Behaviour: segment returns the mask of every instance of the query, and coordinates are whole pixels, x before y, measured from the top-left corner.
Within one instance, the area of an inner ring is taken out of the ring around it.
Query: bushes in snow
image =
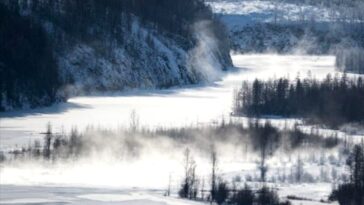
[[[238,205],[242,204],[247,205],[285,205],[290,203],[288,202],[281,203],[277,194],[274,190],[272,190],[265,186],[258,190],[254,191],[246,185],[243,189],[231,188],[228,183],[221,178],[217,179],[216,166],[217,168],[217,157],[216,152],[213,148],[211,151],[212,156],[211,167],[212,165],[211,177],[211,186],[210,190],[204,190],[204,187],[201,188],[201,193],[208,191],[209,195],[206,199],[202,194],[198,199],[198,194],[200,189],[197,178],[196,173],[196,169],[197,165],[193,159],[191,155],[190,150],[187,148],[184,153],[184,171],[185,175],[178,193],[180,197],[192,200],[205,200],[211,202],[209,203],[215,202],[219,205],[224,205],[222,204],[231,205]]]
[[[240,205],[243,204],[250,205],[248,204],[253,204],[253,203],[255,199],[254,193],[252,189],[248,186],[246,184],[244,188],[239,190],[234,194],[233,195],[231,200],[232,204]]]
[[[363,145],[355,145],[347,161],[348,166],[350,171],[350,182],[339,185],[337,189],[334,189],[330,197],[330,201],[331,200],[339,201],[340,205],[360,205],[364,204],[364,152]]]
[[[225,203],[229,196],[229,188],[227,183],[223,181],[220,181],[217,185],[215,194],[214,199],[218,205],[221,205]]]
[[[266,187],[263,187],[262,189],[258,191],[258,197],[256,199],[257,204],[260,205],[279,205],[279,198],[276,192],[273,191]]]
[[[252,190],[251,188],[246,185],[244,188],[236,190],[231,189],[226,182],[220,181],[217,185],[216,193],[216,197],[213,201],[220,205],[224,204],[229,205],[290,205],[290,202],[286,201],[281,201],[278,196],[277,192],[265,186],[260,189],[256,190]]]

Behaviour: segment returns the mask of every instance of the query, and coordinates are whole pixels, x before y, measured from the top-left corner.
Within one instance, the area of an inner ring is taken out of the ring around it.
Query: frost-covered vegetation
[[[342,205],[351,204],[356,205],[360,205],[364,204],[364,148],[364,144],[360,145],[356,145],[352,150],[347,160],[347,165],[350,171],[350,179],[349,181],[339,185],[336,189],[334,189],[330,197],[330,200],[334,200],[338,201]]]
[[[3,35],[1,51],[6,54],[0,56],[7,59],[1,61],[1,77],[8,80],[1,80],[0,88],[1,98],[0,110],[7,110],[23,107],[27,104],[31,107],[47,104],[54,101],[57,96],[61,99],[66,98],[70,95],[76,95],[98,91],[117,91],[133,88],[164,88],[179,85],[193,84],[218,79],[217,73],[232,65],[229,53],[229,46],[224,27],[201,0],[185,1],[152,1],[133,0],[119,1],[105,1],[93,0],[81,1],[59,0],[26,0],[16,1],[6,0],[1,2],[3,23],[1,29]],[[23,32],[35,37],[25,37],[21,45],[11,42],[20,42]],[[19,92],[25,86],[29,86],[29,91]],[[23,30],[18,32],[20,26],[19,21]]]
[[[111,130],[90,127],[82,132],[74,130],[69,134],[53,133],[50,124],[45,134],[44,141],[35,143],[26,147],[2,153],[2,173],[4,177],[9,177],[6,181],[15,179],[11,172],[24,166],[47,166],[51,173],[56,174],[68,170],[56,171],[58,166],[62,164],[63,170],[69,163],[75,168],[85,160],[94,163],[100,163],[104,160],[111,160],[115,168],[118,164],[142,161],[146,155],[154,155],[157,150],[164,155],[181,155],[173,160],[182,165],[174,168],[180,170],[180,176],[175,173],[173,182],[169,181],[169,185],[166,191],[166,195],[178,193],[182,198],[215,202],[219,204],[238,204],[242,203],[267,205],[276,204],[291,204],[285,200],[300,198],[298,196],[282,197],[278,193],[279,189],[273,188],[275,184],[281,184],[290,183],[294,184],[323,182],[344,183],[348,178],[346,171],[342,168],[348,155],[352,142],[339,138],[335,135],[322,136],[314,131],[305,133],[297,125],[293,130],[287,129],[277,129],[268,122],[251,121],[247,126],[231,121],[212,126],[161,129],[151,130],[139,127],[138,120],[133,119],[130,124],[130,128]],[[253,165],[252,170],[228,174],[224,168],[232,160],[241,163],[241,167]],[[162,173],[169,173],[163,168],[151,167],[150,171],[157,169]],[[278,159],[290,159],[283,163],[277,167]],[[125,176],[134,179],[143,176]],[[149,171],[140,170],[142,175]],[[229,155],[235,152],[240,153],[232,156]],[[175,150],[171,154],[166,150]],[[16,176],[23,172],[14,172]],[[37,177],[36,171],[31,175]],[[321,154],[326,152],[331,154]],[[126,167],[122,169],[130,169]]]
[[[333,77],[329,75],[322,81],[315,80],[314,78],[298,79],[291,81],[286,78],[282,78],[265,82],[257,79],[251,84],[244,82],[241,89],[237,92],[235,100],[235,114],[245,114],[249,116],[255,116],[270,115],[290,117],[299,116],[307,118],[310,122],[317,122],[336,128],[346,123],[363,123],[364,115],[364,85],[362,77],[355,79],[348,79],[345,73],[340,79],[338,76]]]
[[[2,161],[25,160],[50,160],[54,161],[89,157],[96,153],[111,152],[112,156],[121,159],[124,157],[138,157],[144,145],[149,141],[157,141],[170,140],[177,146],[193,147],[208,153],[212,144],[237,143],[239,147],[245,145],[249,147],[245,152],[251,151],[259,153],[260,156],[264,155],[264,157],[271,156],[279,149],[290,151],[301,148],[308,147],[321,147],[329,149],[336,147],[342,141],[335,135],[331,135],[323,137],[316,133],[306,133],[300,130],[296,125],[294,130],[287,129],[281,130],[274,127],[268,122],[262,124],[258,121],[252,122],[246,127],[239,123],[231,122],[227,123],[223,122],[217,126],[175,128],[160,128],[153,130],[138,127],[138,122],[133,120],[129,129],[122,129],[115,131],[90,127],[81,133],[76,128],[72,130],[70,134],[56,134],[52,133],[51,125],[48,126],[43,143],[37,141],[20,149],[15,149],[3,154]],[[266,166],[264,161],[261,166]],[[261,177],[265,179],[265,174]]]

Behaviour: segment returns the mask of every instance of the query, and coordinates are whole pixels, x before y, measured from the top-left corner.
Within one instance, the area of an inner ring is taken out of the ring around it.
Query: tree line
[[[234,111],[237,115],[242,114],[255,117],[271,115],[289,117],[303,117],[312,122],[321,123],[331,127],[336,128],[345,123],[363,123],[364,115],[364,83],[362,77],[355,79],[349,79],[344,73],[341,77],[328,75],[323,81],[319,81],[313,78],[308,77],[302,80],[298,78],[294,81],[284,78],[266,81],[256,79],[253,83],[243,82],[242,87],[236,92],[234,102]]]
[[[13,11],[22,12],[27,16],[37,17],[43,20],[49,21],[59,26],[67,32],[75,35],[84,37],[91,34],[96,34],[99,32],[118,32],[117,30],[120,25],[120,20],[126,18],[128,21],[128,16],[133,15],[138,17],[145,23],[150,23],[153,27],[160,28],[173,34],[185,36],[192,36],[189,26],[198,20],[211,20],[214,18],[211,10],[205,6],[204,1],[200,0],[191,0],[187,1],[179,0],[173,2],[166,0],[122,0],[124,1],[114,0],[103,1],[97,0],[30,0],[32,1],[23,0],[17,1],[5,0],[4,4]],[[95,30],[91,31],[89,26],[99,26],[94,28]]]

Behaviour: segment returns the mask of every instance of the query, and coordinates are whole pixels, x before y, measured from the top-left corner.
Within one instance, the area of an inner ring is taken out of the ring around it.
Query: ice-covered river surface
[[[334,56],[292,56],[270,55],[233,55],[233,63],[237,68],[235,72],[225,73],[221,80],[210,85],[184,88],[177,88],[165,90],[150,90],[126,92],[118,94],[98,96],[77,97],[69,99],[68,102],[55,105],[51,107],[25,111],[16,112],[0,113],[0,149],[4,150],[16,146],[26,145],[35,139],[41,137],[41,133],[45,131],[47,123],[52,123],[53,131],[60,132],[69,132],[73,126],[81,130],[90,125],[106,128],[129,127],[131,113],[135,110],[141,126],[150,127],[170,127],[211,123],[219,119],[223,116],[227,117],[232,110],[233,90],[239,87],[242,80],[247,80],[277,78],[283,76],[289,76],[292,80],[298,76],[305,77],[310,71],[312,76],[323,79],[328,73],[335,73]]]
[[[308,73],[315,78],[324,78],[328,73],[335,74],[334,56],[293,56],[271,55],[234,55],[233,60],[236,67],[234,71],[224,74],[221,80],[210,85],[154,91],[152,90],[136,91],[110,95],[71,98],[68,102],[55,105],[51,107],[19,112],[0,113],[0,149],[5,150],[15,146],[27,145],[33,140],[41,137],[47,123],[51,123],[55,132],[69,132],[72,127],[76,126],[80,130],[90,125],[106,128],[129,127],[131,112],[136,112],[142,126],[151,128],[160,127],[172,127],[213,123],[225,116],[229,116],[232,106],[233,91],[240,86],[242,80],[267,79],[287,76],[292,79],[298,76],[305,77]],[[40,204],[134,204],[178,205],[185,204],[199,204],[195,202],[189,202],[173,198],[166,198],[158,191],[140,189],[144,184],[149,188],[157,188],[161,189],[167,185],[167,175],[180,167],[180,162],[170,162],[165,159],[159,159],[160,155],[151,153],[148,157],[149,161],[143,161],[139,163],[117,165],[112,162],[106,162],[91,164],[95,162],[83,162],[74,166],[59,164],[52,168],[32,164],[6,167],[0,167],[0,204],[23,204],[27,203]],[[280,189],[280,193],[289,194],[296,194],[307,190],[299,196],[305,196],[319,200],[327,194],[331,188],[330,183],[321,185],[302,185],[307,188],[287,185]],[[238,161],[225,166],[230,173],[239,172],[242,168]],[[255,165],[244,164],[246,171],[255,170]],[[283,123],[283,119],[275,119],[276,123]],[[132,188],[138,186],[137,190]]]

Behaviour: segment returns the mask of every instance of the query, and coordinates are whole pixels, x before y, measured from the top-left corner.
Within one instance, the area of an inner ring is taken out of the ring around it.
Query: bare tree
[[[210,201],[211,205],[214,199],[215,201],[216,195],[216,183],[217,165],[217,154],[216,149],[214,145],[212,145],[211,148],[211,163],[212,167],[211,180],[211,194]]]
[[[205,197],[204,193],[205,189],[204,191],[205,187],[205,179],[202,179],[201,190],[201,198],[203,201]]]
[[[169,174],[168,185],[167,190],[165,195],[168,196],[170,196],[171,192],[171,185],[172,177],[171,173]]]
[[[43,154],[45,159],[50,159],[51,152],[51,148],[52,132],[52,127],[50,123],[48,123],[47,126],[47,130],[45,134],[45,139]]]
[[[132,110],[131,114],[130,115],[130,130],[133,132],[137,131],[139,127],[139,117],[135,110]]]
[[[296,173],[296,182],[298,182],[298,183],[302,181],[303,173],[304,173],[303,166],[303,162],[300,156],[297,157]]]
[[[194,199],[197,197],[198,183],[197,184],[196,169],[197,165],[193,158],[192,159],[190,151],[187,147],[184,153],[184,170],[185,174],[183,182],[179,191],[179,195],[181,198],[185,198]]]
[[[268,168],[266,162],[268,157],[272,155],[275,152],[279,145],[280,137],[278,130],[273,127],[268,120],[262,127],[258,121],[254,123],[250,124],[251,130],[252,128],[251,139],[255,148],[258,152],[260,160],[259,163],[258,167],[260,171],[261,182],[265,183],[266,179],[266,174],[268,170]]]

